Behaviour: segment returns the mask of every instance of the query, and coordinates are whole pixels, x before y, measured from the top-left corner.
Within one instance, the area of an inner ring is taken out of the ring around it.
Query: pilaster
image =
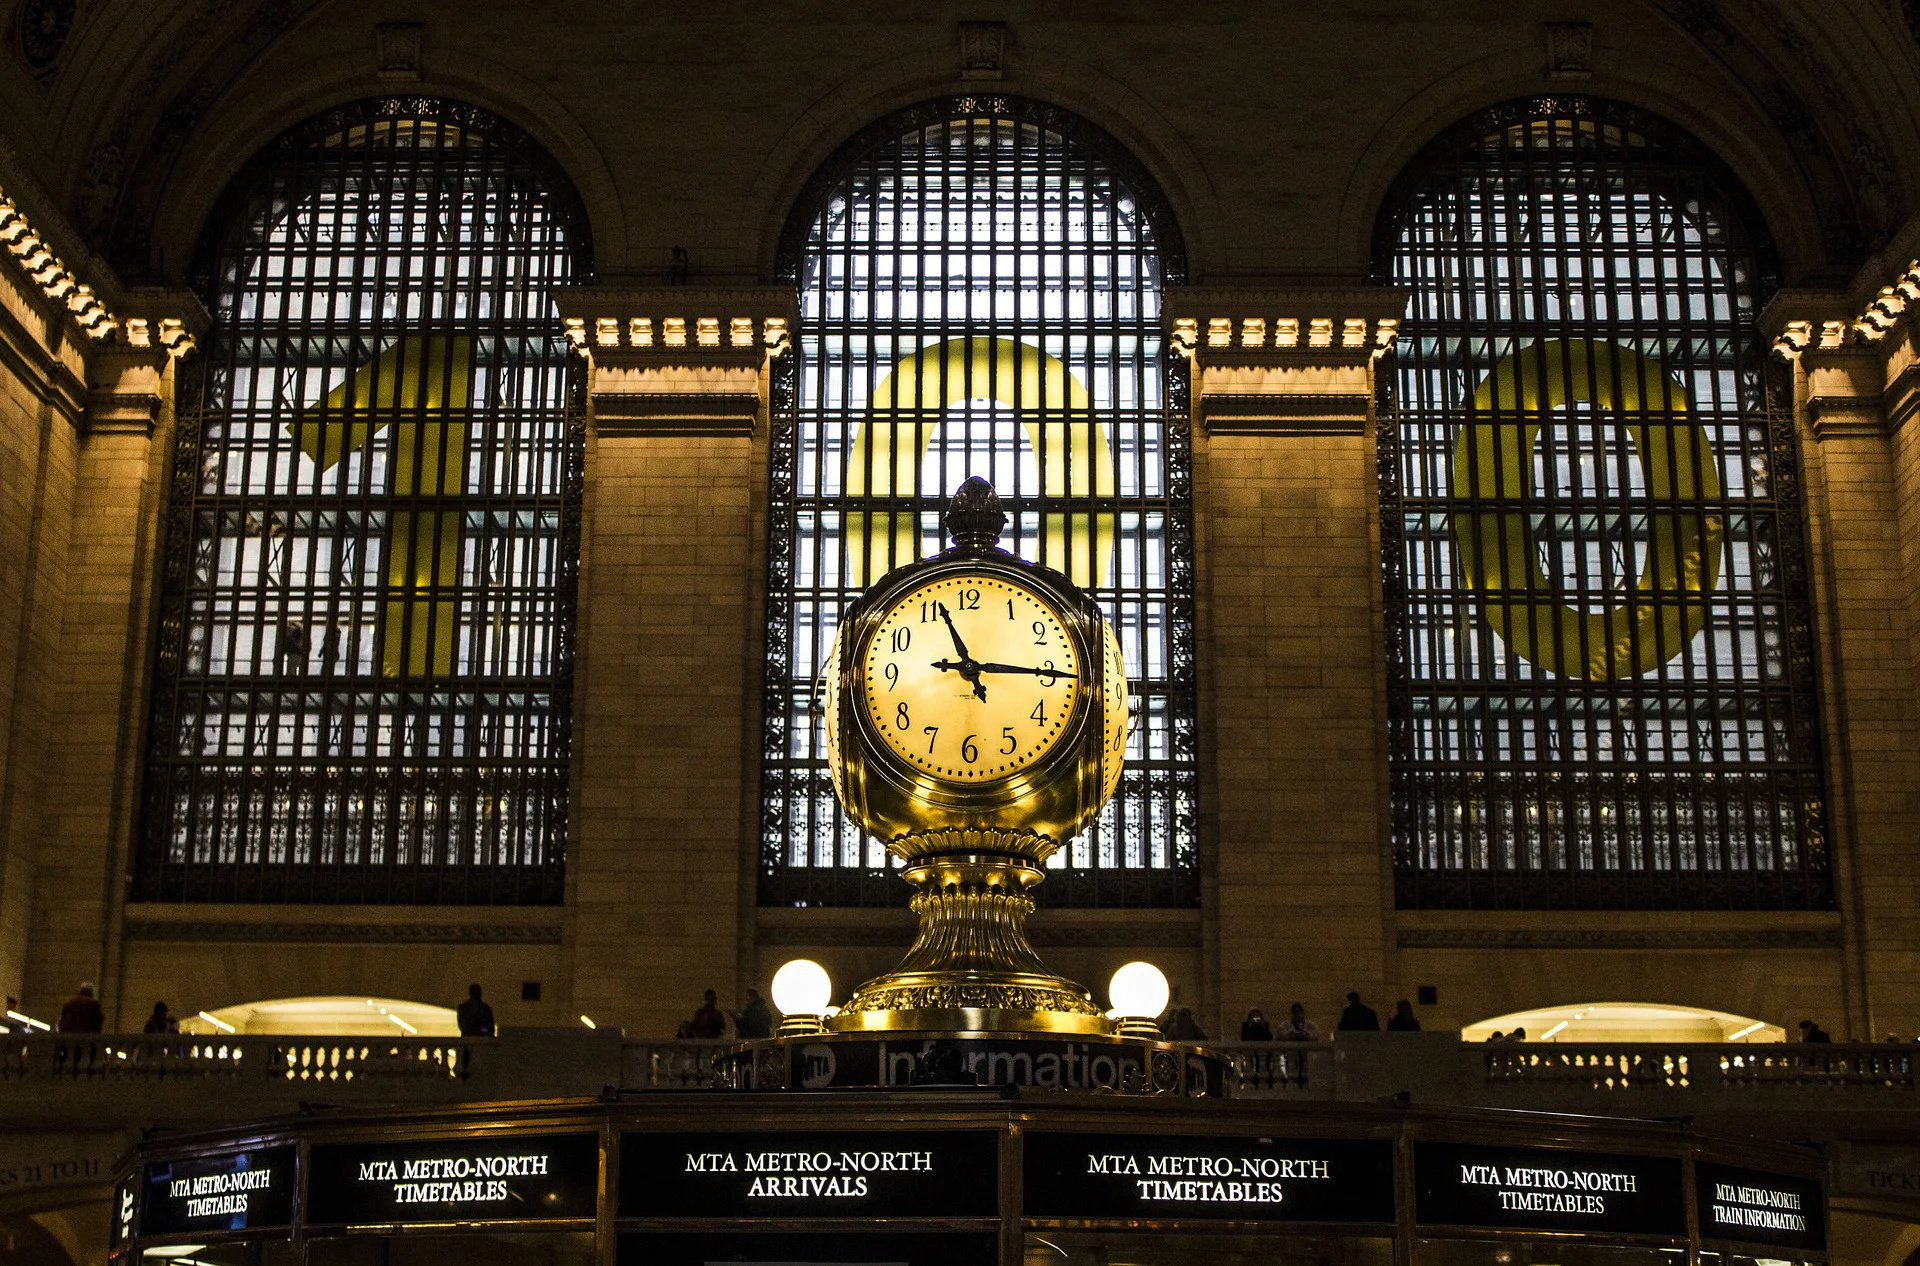
[[[140,290],[117,296],[116,334],[89,348],[84,409],[69,432],[51,436],[45,496],[63,501],[48,517],[62,525],[57,626],[46,659],[52,710],[40,747],[43,763],[31,950],[25,996],[33,1007],[54,1007],[82,978],[99,982],[110,1019],[128,1009],[117,988],[121,914],[138,816],[135,794],[143,740],[152,590],[168,443],[172,437],[179,365],[207,320],[196,298],[184,291]]]
[[[1174,344],[1191,358],[1201,556],[1199,587],[1204,762],[1212,771],[1205,949],[1217,987],[1215,1023],[1230,1031],[1251,1005],[1279,1015],[1296,999],[1327,1024],[1349,988],[1377,999],[1386,978],[1386,897],[1392,886],[1384,849],[1384,722],[1374,425],[1374,366],[1394,340],[1406,295],[1396,291],[1195,288],[1169,290],[1166,303]]]
[[[1920,860],[1920,573],[1920,435],[1905,421],[1912,411],[1912,323],[1900,319],[1905,303],[1890,286],[1860,316],[1839,295],[1783,294],[1766,315],[1781,336],[1775,348],[1795,365],[1799,428],[1804,446],[1830,789],[1837,893],[1846,916],[1845,936],[1850,964],[1849,1037],[1920,1026],[1920,897],[1909,880]]]
[[[563,293],[559,303],[571,341],[588,363],[588,447],[577,661],[574,791],[578,826],[569,865],[574,1008],[638,1034],[670,1035],[711,987],[733,1006],[750,959],[753,880],[749,761],[756,750],[759,634],[757,489],[765,463],[769,367],[786,349],[798,313],[791,288],[708,290],[668,287],[626,290],[582,288]]]

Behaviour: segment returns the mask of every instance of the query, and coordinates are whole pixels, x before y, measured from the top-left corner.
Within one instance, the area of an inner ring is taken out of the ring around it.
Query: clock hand
[[[969,658],[956,662],[943,659],[930,665],[943,671],[956,671],[972,684],[974,694],[984,703],[987,698],[984,685],[980,680],[980,666]]]
[[[985,673],[1013,673],[1060,678],[1077,679],[1077,674],[1058,669],[1040,668],[1010,665],[991,662],[978,662],[973,665],[977,671]]]
[[[935,606],[941,617],[948,627],[951,637],[960,656],[960,663],[955,666],[962,676],[972,684],[974,694],[984,703],[987,698],[984,685],[980,680],[978,671],[963,640],[959,634],[944,603],[936,602]]]

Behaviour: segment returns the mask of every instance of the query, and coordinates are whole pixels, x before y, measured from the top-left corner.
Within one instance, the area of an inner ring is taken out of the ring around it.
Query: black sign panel
[[[620,1266],[715,1266],[720,1263],[782,1264],[819,1263],[823,1266],[850,1266],[869,1263],[882,1266],[998,1266],[998,1242],[995,1233],[834,1233],[733,1233],[681,1234],[623,1233],[618,1237],[617,1261]]]
[[[1699,1234],[1704,1239],[1722,1239],[1820,1251],[1826,1248],[1823,1191],[1817,1179],[1770,1173],[1697,1161],[1695,1168]]]
[[[129,1176],[117,1184],[114,1192],[110,1231],[110,1250],[116,1252],[134,1239],[135,1214],[137,1197],[137,1180]]]
[[[1415,1148],[1416,1217],[1423,1224],[1547,1230],[1594,1231],[1676,1236],[1686,1234],[1682,1166],[1679,1158],[1423,1142]]]
[[[596,1215],[599,1166],[598,1136],[575,1134],[524,1136],[467,1136],[427,1142],[366,1142],[314,1145],[309,1152],[308,1224],[393,1224],[447,1222],[591,1219]]]
[[[619,1210],[622,1217],[885,1217],[996,1216],[998,1211],[998,1134],[986,1132],[858,1132],[788,1133],[630,1133],[622,1135]]]
[[[212,1231],[290,1227],[294,1194],[297,1184],[295,1146],[280,1146],[151,1162],[144,1167],[145,1193],[139,1216],[140,1235],[149,1236]]]
[[[1392,1223],[1395,1219],[1393,1149],[1388,1141],[1033,1132],[1025,1138],[1024,1205],[1028,1216],[1084,1218],[1205,1218],[1251,1220]]]

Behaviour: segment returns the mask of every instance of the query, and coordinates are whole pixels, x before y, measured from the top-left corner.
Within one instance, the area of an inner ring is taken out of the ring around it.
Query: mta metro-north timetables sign
[[[1415,1146],[1416,1217],[1421,1224],[1565,1231],[1599,1231],[1679,1237],[1686,1234],[1682,1162],[1677,1157],[1427,1142]]]
[[[591,1219],[596,1215],[599,1175],[599,1146],[597,1134],[509,1135],[486,1134],[425,1141],[381,1141],[315,1145],[310,1149],[307,1223],[314,1224],[380,1225],[418,1223]]]
[[[1035,1217],[1162,1219],[1187,1218],[1370,1223],[1391,1223],[1394,1219],[1393,1145],[1388,1141],[1165,1135],[1058,1133],[1034,1131],[1025,1138],[1024,1212]]]
[[[158,1235],[227,1230],[251,1230],[291,1226],[296,1177],[296,1147],[278,1146],[243,1150],[150,1163],[145,1168],[145,1198],[138,1218],[141,1235]]]

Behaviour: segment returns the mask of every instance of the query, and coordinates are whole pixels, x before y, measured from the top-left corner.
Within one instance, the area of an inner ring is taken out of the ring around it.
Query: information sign
[[[1388,1141],[1032,1132],[1025,1139],[1024,1211],[1028,1216],[1083,1218],[1186,1218],[1374,1223],[1391,1224],[1395,1216],[1392,1144]]]
[[[1695,1168],[1699,1234],[1704,1239],[1722,1239],[1820,1251],[1826,1248],[1823,1191],[1818,1180],[1697,1161]]]

